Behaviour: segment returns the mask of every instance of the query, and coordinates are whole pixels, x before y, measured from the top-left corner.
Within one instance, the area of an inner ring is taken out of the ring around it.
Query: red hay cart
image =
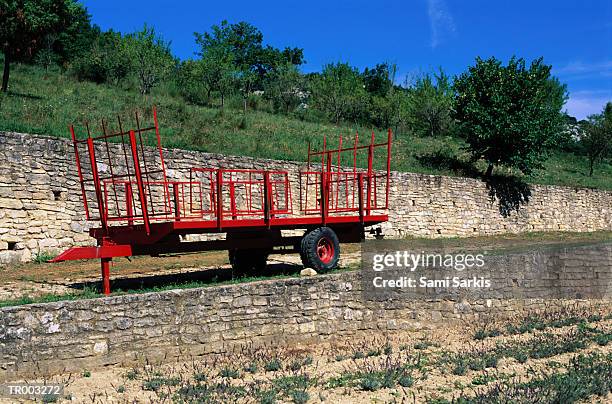
[[[389,129],[386,141],[377,143],[373,132],[367,145],[360,145],[357,133],[352,144],[343,145],[341,136],[337,148],[329,148],[325,137],[321,151],[308,150],[308,162],[305,169],[296,173],[274,170],[193,167],[180,170],[167,170],[162,147],[156,109],[152,108],[151,113],[142,117],[135,113],[134,129],[126,129],[118,116],[116,131],[112,132],[106,121],[102,120],[101,133],[94,137],[85,123],[87,136],[81,139],[70,125],[86,220],[100,222],[100,227],[90,229],[89,234],[97,240],[97,246],[71,248],[54,258],[54,262],[94,258],[101,260],[103,292],[110,294],[110,263],[113,257],[221,250],[228,250],[230,262],[235,272],[243,273],[264,268],[269,253],[299,253],[304,265],[322,271],[334,268],[338,262],[341,243],[359,242],[365,237],[364,228],[386,221],[389,197],[391,133]],[[225,239],[198,241],[185,241],[186,234],[226,233]],[[373,170],[376,151],[385,155],[386,170]],[[294,207],[291,184],[298,182],[299,200]],[[300,235],[282,234],[286,230],[305,230]],[[367,162],[367,169],[358,168],[358,162]],[[148,119],[153,121],[150,127],[142,123]],[[157,147],[144,147],[148,143]]]

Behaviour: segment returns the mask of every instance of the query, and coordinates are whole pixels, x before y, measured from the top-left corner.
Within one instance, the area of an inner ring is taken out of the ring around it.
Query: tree
[[[4,56],[4,66],[1,91],[7,93],[10,73],[10,63],[24,57],[31,57],[40,46],[44,37],[49,34],[59,32],[70,23],[71,17],[84,7],[74,0],[0,0],[0,46]]]
[[[200,52],[198,53],[201,58],[198,62],[200,69],[200,78],[204,86],[207,90],[207,96],[210,98],[211,91],[217,91],[220,96],[222,109],[224,107],[226,95],[231,91],[236,81],[235,54],[229,39],[230,29],[225,21],[221,26],[213,26],[212,33],[205,33],[203,34],[195,33],[196,42],[200,47]]]
[[[235,77],[234,83],[238,85],[238,89],[242,95],[245,111],[249,95],[256,89],[262,89],[267,75],[287,62],[298,65],[303,63],[303,50],[299,48],[286,48],[282,51],[269,45],[264,47],[263,42],[263,34],[255,26],[243,21],[233,24],[223,20],[220,25],[213,25],[210,31],[202,34],[195,32],[196,42],[200,47],[200,55],[204,61],[212,51],[218,55],[223,53],[225,61],[225,56],[230,55]]]
[[[126,40],[127,52],[132,62],[132,69],[137,77],[141,94],[149,94],[152,88],[169,75],[176,66],[176,61],[170,52],[169,43],[164,41],[155,31],[153,27],[149,27],[145,24],[142,30],[127,36]]]
[[[393,77],[396,71],[396,67],[387,63],[379,63],[372,69],[365,67],[363,74],[363,79],[365,88],[367,92],[373,95],[384,97],[386,97],[393,87]]]
[[[54,51],[53,47],[58,38],[57,34],[53,33],[45,36],[43,40],[43,45],[41,49],[37,52],[36,57],[36,62],[44,68],[46,73],[50,67],[55,64],[59,59],[57,55]]]
[[[91,24],[91,17],[85,7],[77,7],[71,14],[71,21],[62,31],[57,34],[57,39],[53,46],[53,50],[57,57],[59,63],[64,66],[68,66],[86,55],[102,33],[99,27]]]
[[[305,84],[304,77],[301,75],[296,66],[290,63],[286,64],[275,69],[269,76],[265,88],[265,96],[273,102],[275,109],[281,110],[286,114],[295,109],[303,100],[305,96]]]
[[[409,89],[407,102],[406,104],[407,110],[408,124],[414,133],[421,136],[436,136],[443,135],[449,132],[454,123],[452,116],[453,96],[451,80],[440,68],[439,74],[426,74],[418,78],[413,87]]]
[[[89,80],[98,83],[105,83],[117,84],[126,77],[130,73],[132,64],[128,50],[126,40],[120,33],[110,30],[106,32],[101,33],[96,37],[89,50],[75,61],[73,65],[73,70],[77,77],[82,80]]]
[[[358,71],[347,63],[337,63],[325,65],[321,74],[315,77],[312,87],[313,99],[316,108],[325,113],[338,125],[341,120],[359,116],[365,99],[365,92],[362,78]]]
[[[612,102],[608,102],[601,113],[589,116],[587,121],[583,123],[583,134],[580,141],[589,159],[589,176],[593,175],[595,165],[598,161],[602,161],[608,156],[612,154]]]
[[[397,69],[396,65],[391,65],[387,63],[377,64],[373,69],[365,68],[362,75],[365,89],[368,95],[368,100],[369,104],[367,107],[368,114],[367,118],[369,123],[379,127],[388,127],[395,126],[397,130],[396,122],[398,117],[397,112],[399,98],[396,95],[397,90],[394,84],[395,76]]]
[[[512,57],[506,66],[494,58],[484,60],[477,57],[475,64],[457,78],[454,83],[455,99],[455,116],[470,148],[473,160],[483,159],[489,164],[485,175],[490,176],[495,165],[503,165],[516,168],[526,174],[541,166],[541,161],[555,142],[563,127],[563,117],[561,109],[567,97],[566,86],[550,75],[551,66],[543,64],[543,58],[535,59],[527,69],[524,60]]]

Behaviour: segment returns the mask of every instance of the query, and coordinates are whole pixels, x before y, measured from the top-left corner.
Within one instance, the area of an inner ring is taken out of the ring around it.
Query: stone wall
[[[453,322],[466,321],[473,324],[477,318],[494,315],[498,319],[515,315],[519,310],[549,308],[575,297],[583,300],[593,296],[609,306],[612,281],[612,243],[507,254],[504,259],[495,261],[499,268],[489,268],[492,274],[499,274],[492,284],[492,290],[500,293],[500,298],[470,300],[461,298],[420,300],[396,299],[379,300],[365,298],[361,272],[348,272],[296,279],[270,280],[243,284],[109,297],[103,298],[0,308],[0,381],[38,372],[43,373],[66,372],[118,363],[126,364],[137,359],[170,357],[182,353],[183,357],[226,351],[239,344],[316,342],[367,331],[368,335],[389,333],[399,330],[434,329]],[[508,265],[525,276],[518,280],[524,291],[521,298],[511,298],[517,285],[504,277]],[[546,284],[533,284],[534,262],[541,262],[540,271],[544,271]],[[566,291],[563,297],[551,291]]]
[[[504,186],[489,186],[480,180],[464,178],[393,172],[390,200],[390,220],[382,225],[385,234],[392,237],[415,236],[431,237],[470,236],[533,231],[581,231],[612,230],[612,192],[592,189],[534,185],[529,190]],[[71,143],[65,139],[14,133],[0,132],[0,264],[31,260],[38,252],[56,252],[67,247],[92,243],[86,232],[90,224],[85,221]],[[301,163],[254,159],[172,149],[164,151],[170,179],[185,179],[190,166],[215,167],[260,168],[265,167],[288,170],[294,185],[297,186],[297,172],[303,166]],[[528,195],[528,202],[506,216],[499,212]],[[293,191],[295,211],[299,192],[297,187]],[[110,154],[120,156],[119,148],[115,146]],[[502,197],[491,201],[491,193]]]

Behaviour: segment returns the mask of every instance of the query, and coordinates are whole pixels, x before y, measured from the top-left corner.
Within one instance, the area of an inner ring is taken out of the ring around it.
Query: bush
[[[276,358],[274,358],[265,363],[264,368],[267,371],[277,371],[281,369],[281,364],[282,366],[280,359]]]

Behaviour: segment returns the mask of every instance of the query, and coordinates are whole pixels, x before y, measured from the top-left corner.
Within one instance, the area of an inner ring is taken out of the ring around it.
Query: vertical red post
[[[264,171],[263,176],[264,174],[264,221],[269,229],[270,228],[271,210],[272,210],[271,203],[271,191],[270,174],[268,171]]]
[[[87,220],[90,220],[90,218],[87,200],[81,166],[80,158],[78,150],[78,142],[75,134],[73,125],[69,126],[72,138],[74,148],[77,170],[78,174],[81,188],[82,196],[83,201]]]
[[[353,181],[357,179],[356,175],[357,151],[359,139],[358,141],[358,132],[356,132],[355,137],[353,152]],[[352,202],[351,207],[354,208],[355,202],[355,186],[353,186],[352,189]]]
[[[130,130],[129,136],[133,160],[134,164],[135,174],[141,205],[142,215],[146,233],[148,236],[150,233],[150,225],[148,215],[146,199],[139,161],[137,144],[134,130]]]
[[[180,184],[176,182],[174,183],[173,183],[174,215],[176,221],[180,221],[181,219],[181,214],[180,193],[179,188]]]
[[[223,173],[222,169],[218,169],[216,174],[217,190],[217,227],[219,231],[222,229],[223,211],[222,185]]]
[[[327,200],[328,195],[327,190],[327,176],[325,172],[321,172],[321,193],[320,197],[321,203],[320,202],[321,210],[322,224],[325,225],[327,220],[327,206],[328,198]]]
[[[342,135],[340,135],[339,142],[339,146],[337,156],[337,161],[336,176],[337,174],[336,183],[335,208],[338,209],[339,207],[339,200],[340,178],[340,168],[341,162],[342,140]]]
[[[96,159],[95,154],[95,150],[92,137],[88,137],[87,142],[93,179],[96,195],[101,224],[106,230],[107,224],[105,214],[104,201],[102,195],[101,186],[98,174]]]
[[[357,178],[358,182],[357,186],[358,188],[358,201],[359,219],[361,224],[365,223],[364,222],[363,203],[363,185],[364,175],[363,173],[359,173]]]
[[[102,282],[102,286],[103,294],[108,296],[109,294],[110,296],[110,266],[111,258],[101,258],[101,268]]]
[[[391,161],[391,152],[392,136],[392,132],[390,128],[388,129],[387,148],[387,166],[386,189],[386,196],[385,209],[389,209],[389,201],[390,183]]]
[[[371,143],[368,147],[368,167],[367,171],[368,179],[367,189],[366,212],[369,216],[371,212],[371,204],[372,184],[372,180],[373,168],[372,169],[373,162],[373,152],[375,136],[374,132],[372,131],[371,139]]]

